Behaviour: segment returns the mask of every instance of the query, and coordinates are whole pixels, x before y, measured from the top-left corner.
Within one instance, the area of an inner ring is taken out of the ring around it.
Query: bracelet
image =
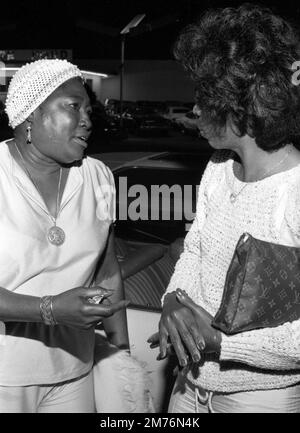
[[[40,312],[43,323],[47,325],[51,325],[52,326],[57,324],[53,312],[53,296],[42,296],[40,302]]]

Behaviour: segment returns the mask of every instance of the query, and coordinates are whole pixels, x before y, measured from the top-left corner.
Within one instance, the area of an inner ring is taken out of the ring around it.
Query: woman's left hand
[[[177,289],[176,292],[177,300],[183,305],[191,310],[198,325],[198,329],[200,329],[205,345],[204,349],[202,351],[206,353],[219,353],[221,348],[221,332],[212,327],[211,324],[213,317],[204,309],[200,306],[193,302],[193,301],[182,289]]]
[[[192,299],[183,291],[180,288],[175,291],[177,301],[181,303],[188,310],[192,313],[194,321],[197,326],[198,340],[201,340],[201,350],[200,345],[196,346],[204,353],[219,353],[221,346],[221,332],[212,327],[211,324],[213,317],[202,307],[194,303]],[[160,348],[160,352],[157,359],[162,359],[171,354],[172,353],[177,355],[180,366],[185,366],[181,362],[179,356],[181,352],[176,345],[176,340],[173,340],[168,343],[163,354],[161,347]],[[162,336],[159,331],[148,338],[147,342],[150,343],[150,348],[155,348],[161,346]],[[193,358],[193,354],[185,347],[187,354],[191,360]],[[184,345],[184,341],[180,342]]]

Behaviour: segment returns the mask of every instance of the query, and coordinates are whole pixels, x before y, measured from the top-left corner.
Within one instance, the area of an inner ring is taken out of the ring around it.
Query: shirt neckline
[[[230,161],[230,166],[229,164],[230,171],[230,175],[232,179],[235,184],[246,185],[246,184],[250,186],[253,185],[259,185],[263,183],[267,183],[274,180],[274,178],[279,179],[283,176],[290,176],[296,171],[300,169],[300,163],[295,166],[283,171],[278,172],[265,177],[259,180],[253,181],[248,181],[248,182],[240,180],[235,174],[234,171],[234,166],[235,162],[238,166],[239,171],[242,164],[233,158]]]
[[[26,173],[15,160],[12,155],[9,148],[8,143],[15,139],[11,139],[5,140],[6,147],[6,151],[10,162],[10,171],[11,175],[20,181],[21,178],[22,182],[19,186],[22,186],[23,190],[25,185],[27,185],[25,189],[30,196],[35,200],[37,204],[41,206],[46,213],[48,213],[48,210],[41,196]],[[78,166],[72,166],[69,170],[68,176],[64,190],[61,198],[60,211],[62,210],[72,197],[75,193],[81,186],[83,182],[83,177]]]

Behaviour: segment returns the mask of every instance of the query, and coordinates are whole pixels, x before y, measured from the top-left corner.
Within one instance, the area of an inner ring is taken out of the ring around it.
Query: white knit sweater
[[[240,164],[233,161],[233,152],[217,151],[213,156],[205,171],[200,184],[196,216],[192,226],[186,237],[184,251],[177,263],[167,291],[172,292],[179,287],[185,290],[193,300],[214,316],[218,309],[221,301],[226,275],[237,242],[243,232],[248,232],[254,237],[271,242],[300,247],[300,165],[287,171],[276,174],[259,181],[245,184],[234,175],[233,166],[240,170]],[[221,353],[219,360],[211,356],[206,356],[206,360],[200,363],[199,375],[196,379],[189,370],[188,377],[192,382],[212,391],[229,392],[282,388],[300,382],[300,320],[274,328],[267,328],[242,333],[231,336],[222,335]],[[231,203],[229,197],[232,191],[239,194],[235,202]]]

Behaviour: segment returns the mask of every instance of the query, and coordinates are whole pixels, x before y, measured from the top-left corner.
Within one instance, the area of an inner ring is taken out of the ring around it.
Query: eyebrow
[[[74,93],[71,93],[66,95],[61,95],[66,97],[69,98],[76,98],[82,100],[86,99],[82,96],[82,95]]]
[[[87,105],[90,106],[91,106],[91,103],[89,98],[86,99],[83,95],[77,94],[71,93],[73,94],[66,95],[62,95],[62,97],[68,98],[72,99],[70,98],[76,99],[81,101],[81,102],[86,100]]]

